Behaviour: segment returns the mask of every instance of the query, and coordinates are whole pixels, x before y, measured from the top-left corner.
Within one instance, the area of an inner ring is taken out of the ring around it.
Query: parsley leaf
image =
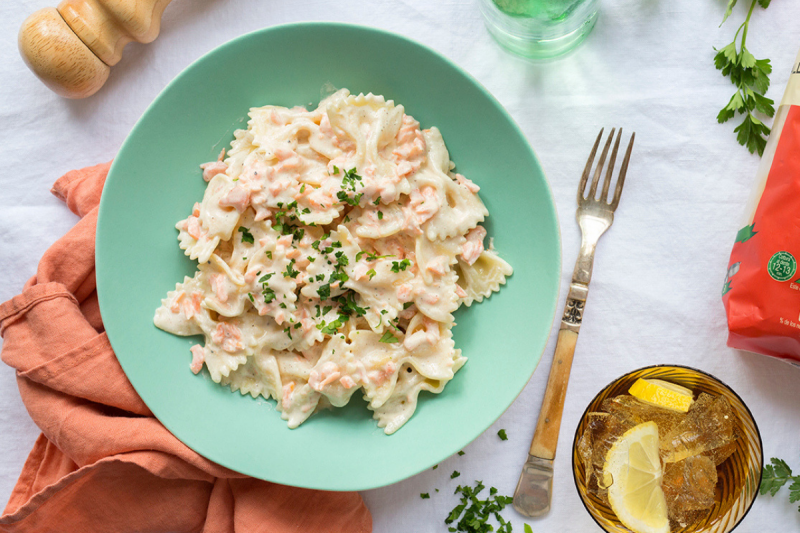
[[[383,212],[379,210],[377,213],[377,218],[380,220],[384,219],[383,218]]]
[[[718,123],[726,122],[738,114],[744,115],[744,120],[733,130],[737,135],[737,141],[752,153],[763,154],[770,128],[754,116],[755,111],[772,118],[774,114],[774,101],[764,96],[770,85],[769,76],[773,70],[769,59],[757,60],[746,47],[746,42],[750,20],[757,3],[763,8],[769,7],[770,0],[752,0],[745,20],[738,28],[731,43],[717,50],[714,59],[715,66],[725,77],[729,77],[736,90],[726,106],[717,114]],[[728,19],[737,0],[728,0],[722,23]],[[737,49],[740,32],[742,37]]]
[[[533,533],[533,531],[530,525],[526,523],[524,525],[524,533]]]
[[[465,452],[462,450],[458,452],[458,455],[461,456],[465,455]]]
[[[237,231],[242,233],[242,237],[241,242],[246,242],[252,244],[254,243],[254,237],[250,231],[246,227],[242,226],[240,226]]]
[[[401,271],[405,271],[407,267],[411,265],[410,259],[404,259],[401,261],[393,261],[392,264],[391,271],[395,273],[399,273]]]
[[[286,270],[284,274],[284,277],[296,278],[299,273],[299,271],[293,269],[293,268],[295,261],[294,259],[291,259],[287,266]]]
[[[507,441],[508,439],[505,429],[500,429],[497,434],[500,439],[504,441]]]
[[[330,284],[326,284],[321,286],[317,289],[317,292],[321,300],[326,300],[330,298]]]
[[[420,493],[421,500],[422,499],[428,499],[430,498],[430,494],[428,493]]]
[[[398,342],[398,338],[394,336],[391,332],[387,330],[379,340],[379,342],[384,343],[394,343]]]
[[[376,275],[376,271],[373,269],[371,269],[366,272],[366,273],[369,277],[370,281]]]
[[[453,472],[450,476],[451,479],[454,479],[460,476],[461,475],[460,472],[456,471],[453,471]]]
[[[785,461],[775,458],[771,458],[771,464],[764,467],[759,491],[761,495],[769,494],[774,497],[782,486],[791,480],[794,481],[791,469]]]

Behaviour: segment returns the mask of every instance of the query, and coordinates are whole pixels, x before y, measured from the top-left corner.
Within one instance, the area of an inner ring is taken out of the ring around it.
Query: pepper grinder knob
[[[115,65],[121,58],[124,45],[133,40],[143,43],[152,42],[159,34],[161,14],[171,0],[65,0],[56,8],[44,8],[34,13],[25,20],[21,27],[18,41],[20,53],[28,67],[54,92],[68,98],[84,98],[93,94],[102,87],[109,75],[111,66]]]

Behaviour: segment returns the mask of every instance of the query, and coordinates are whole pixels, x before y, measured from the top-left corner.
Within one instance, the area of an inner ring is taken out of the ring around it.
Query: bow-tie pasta
[[[180,248],[199,263],[197,273],[170,291],[155,315],[155,326],[177,335],[204,335],[205,342],[192,347],[191,371],[199,373],[205,364],[212,379],[244,394],[276,399],[278,409],[291,428],[297,427],[319,408],[344,406],[359,389],[379,424],[390,435],[412,417],[421,390],[439,393],[466,361],[452,341],[453,311],[496,292],[513,270],[496,252],[483,246],[486,232],[480,224],[488,214],[474,183],[456,172],[437,128],[424,129],[398,105],[372,94],[353,96],[343,89],[323,100],[315,110],[269,106],[251,109],[247,130],[238,130],[226,156],[201,166],[208,185],[201,203],[196,203],[191,215],[177,224]]]

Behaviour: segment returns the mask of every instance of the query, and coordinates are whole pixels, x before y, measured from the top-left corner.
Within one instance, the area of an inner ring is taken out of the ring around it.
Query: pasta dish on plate
[[[198,260],[198,270],[168,293],[155,315],[155,326],[179,336],[203,335],[205,344],[191,346],[191,370],[197,374],[205,365],[212,380],[243,394],[273,398],[290,429],[297,427],[321,407],[343,407],[359,389],[386,435],[394,432],[413,416],[420,391],[439,393],[466,361],[452,339],[453,313],[461,304],[469,306],[497,291],[513,270],[492,248],[483,246],[487,231],[480,225],[489,213],[478,195],[479,186],[455,171],[438,128],[424,129],[395,102],[372,94],[354,96],[343,88],[322,101],[315,110],[269,106],[251,109],[247,129],[237,130],[228,153],[202,167],[207,186],[202,200],[177,227],[179,244],[188,257]]]

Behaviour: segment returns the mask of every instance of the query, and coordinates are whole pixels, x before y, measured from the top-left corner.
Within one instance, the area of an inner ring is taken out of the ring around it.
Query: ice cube
[[[735,416],[729,403],[724,397],[714,397],[702,392],[683,420],[664,435],[661,436],[660,445],[662,459],[666,462],[677,462],[692,456],[729,445],[735,438],[734,430]]]
[[[712,458],[701,455],[695,455],[674,463],[667,463],[664,468],[662,487],[667,504],[669,518],[684,527],[698,519],[697,511],[704,511],[713,507],[715,500],[715,489],[717,482],[717,470]]]
[[[594,494],[603,501],[607,502],[606,490],[611,481],[606,481],[603,471],[606,455],[618,438],[634,425],[628,420],[621,419],[614,415],[602,412],[589,412],[587,416],[586,425],[578,443],[578,453],[586,472],[587,488],[590,493]]]
[[[658,427],[660,437],[671,431],[685,416],[685,414],[642,402],[632,396],[626,395],[621,395],[604,400],[601,406],[602,410],[613,414],[623,420],[629,421],[632,425],[636,425],[646,422],[654,421]]]

